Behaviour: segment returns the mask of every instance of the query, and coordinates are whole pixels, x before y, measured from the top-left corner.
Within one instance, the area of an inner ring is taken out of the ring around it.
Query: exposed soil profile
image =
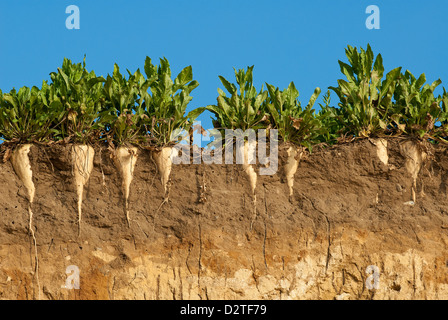
[[[168,200],[161,206],[165,198],[165,189],[149,151],[139,150],[129,189],[129,196],[125,205],[122,177],[108,149],[95,148],[92,173],[84,188],[82,207],[82,232],[78,236],[78,197],[73,175],[70,146],[32,146],[29,155],[35,192],[32,208],[34,233],[37,241],[39,268],[36,276],[33,241],[29,232],[28,192],[9,161],[0,164],[0,298],[7,299],[448,299],[448,202],[447,197],[448,155],[445,148],[432,148],[425,151],[425,162],[420,169],[411,171],[406,167],[409,157],[403,155],[403,140],[387,139],[387,156],[379,157],[376,142],[366,139],[317,150],[301,156],[291,193],[283,168],[288,158],[286,147],[280,147],[279,171],[273,176],[257,176],[255,212],[251,185],[242,165],[172,165]],[[76,265],[80,271],[80,289],[63,288],[67,280],[66,267]],[[380,270],[378,287],[371,289],[366,285],[370,275],[365,269],[372,264]],[[413,175],[417,171],[416,184]]]

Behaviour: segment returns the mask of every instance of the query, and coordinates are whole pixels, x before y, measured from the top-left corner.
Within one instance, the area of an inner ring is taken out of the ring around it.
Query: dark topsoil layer
[[[77,197],[73,183],[70,146],[33,146],[30,157],[36,191],[35,201],[32,208],[34,215],[33,223],[39,247],[53,242],[66,243],[70,242],[81,243],[86,240],[91,244],[114,243],[122,239],[142,244],[164,239],[167,249],[173,240],[178,244],[198,238],[198,231],[219,230],[219,234],[252,236],[281,242],[290,235],[306,229],[315,235],[342,228],[366,230],[383,235],[383,241],[378,249],[398,250],[403,247],[403,239],[409,239],[407,246],[418,247],[420,234],[433,231],[445,233],[448,226],[447,178],[448,174],[448,155],[445,148],[432,149],[433,156],[420,171],[417,187],[417,200],[414,206],[404,204],[410,200],[412,179],[404,167],[404,157],[400,153],[399,143],[403,140],[389,139],[389,166],[384,165],[377,157],[375,146],[367,139],[315,151],[302,159],[295,177],[294,194],[290,200],[282,166],[285,161],[285,149],[280,149],[280,165],[277,174],[270,176],[259,176],[257,186],[257,212],[254,216],[249,182],[240,165],[173,165],[169,201],[159,208],[163,200],[163,188],[149,151],[141,150],[137,162],[129,200],[131,227],[126,222],[120,176],[107,149],[96,149],[93,173],[84,191],[82,235],[78,238],[77,213]],[[0,244],[19,244],[28,242],[28,205],[26,191],[9,162],[0,163]]]

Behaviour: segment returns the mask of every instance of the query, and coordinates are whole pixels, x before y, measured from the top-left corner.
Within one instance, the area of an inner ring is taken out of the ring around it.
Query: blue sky
[[[80,0],[22,0],[18,1],[1,1],[0,6],[0,88],[5,92],[15,87],[41,85],[42,80],[48,80],[50,71],[55,71],[65,56],[79,63],[86,53],[87,67],[104,76],[113,71],[113,64],[118,63],[121,68],[133,71],[143,67],[145,57],[150,56],[156,63],[160,57],[165,57],[170,61],[173,73],[177,73],[185,66],[192,65],[194,77],[201,85],[191,93],[194,97],[188,109],[216,103],[217,87],[222,87],[217,75],[222,75],[234,82],[233,69],[254,65],[254,81],[258,88],[265,82],[284,88],[293,80],[300,93],[300,99],[305,105],[316,86],[322,87],[322,94],[342,76],[337,61],[345,59],[344,49],[348,45],[365,48],[369,42],[375,54],[382,53],[386,71],[401,66],[416,75],[425,73],[429,82],[440,78],[444,81],[437,92],[444,86],[448,88],[448,18],[448,0],[419,1],[415,0],[320,0],[309,1],[289,0],[225,0],[156,1]],[[65,12],[68,5],[77,5],[80,10],[80,30],[68,30],[64,24],[68,16]],[[365,12],[368,5],[377,5],[380,10],[380,30],[368,30],[364,24],[368,16]],[[205,128],[211,127],[210,114],[206,113],[200,119]],[[332,104],[337,104],[336,94],[332,94]]]

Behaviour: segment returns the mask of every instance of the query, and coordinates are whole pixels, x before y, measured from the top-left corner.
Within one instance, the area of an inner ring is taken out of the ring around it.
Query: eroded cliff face
[[[405,159],[400,153],[399,140],[388,140],[388,164],[381,161],[372,142],[366,140],[314,152],[301,160],[295,179],[293,195],[290,199],[282,167],[286,160],[286,150],[281,150],[279,171],[274,176],[258,176],[256,211],[254,215],[251,189],[247,178],[240,165],[173,165],[169,201],[159,208],[164,198],[164,190],[148,152],[142,150],[136,164],[129,199],[130,229],[127,223],[119,175],[107,150],[96,150],[93,169],[82,206],[83,214],[82,234],[78,238],[77,219],[77,196],[72,180],[69,147],[31,147],[30,156],[36,193],[33,208],[39,267],[35,274],[35,258],[28,230],[28,206],[25,189],[8,162],[0,165],[0,298],[7,299],[442,299],[448,299],[448,227],[446,183],[448,168],[448,156],[444,150],[433,150],[431,159],[419,174],[415,204],[410,203],[413,179],[404,167]],[[63,287],[73,274],[66,274],[67,266],[77,266],[80,275],[79,290]],[[370,266],[379,272],[375,275],[365,270]]]

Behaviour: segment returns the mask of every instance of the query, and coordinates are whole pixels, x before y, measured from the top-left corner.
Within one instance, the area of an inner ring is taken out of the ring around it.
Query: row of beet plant
[[[192,98],[191,93],[199,84],[194,78],[191,66],[184,68],[173,81],[168,60],[160,58],[160,65],[153,65],[150,58],[146,58],[143,74],[140,70],[122,75],[117,65],[107,78],[97,76],[94,71],[87,71],[85,62],[76,64],[65,58],[62,67],[50,74],[51,83],[43,82],[41,87],[23,88],[0,94],[0,138],[4,143],[0,146],[4,161],[10,158],[15,171],[27,190],[29,202],[29,230],[34,242],[35,256],[35,274],[38,275],[37,243],[32,222],[33,217],[32,206],[35,194],[31,165],[28,155],[33,144],[46,144],[63,143],[71,146],[73,175],[78,197],[78,232],[81,233],[81,211],[84,187],[93,169],[94,145],[102,142],[108,145],[115,164],[120,172],[126,217],[129,227],[130,222],[128,201],[133,174],[140,147],[149,149],[159,171],[164,191],[164,198],[159,208],[168,200],[170,187],[171,157],[173,145],[182,138],[182,131],[191,134],[195,120],[205,109],[212,113],[214,128],[211,132],[215,138],[211,145],[219,142],[226,147],[236,141],[219,141],[225,129],[255,130],[269,138],[268,132],[277,130],[279,139],[287,149],[288,158],[284,168],[290,196],[293,195],[294,176],[304,152],[309,151],[317,144],[327,145],[366,137],[375,144],[381,161],[388,166],[387,145],[389,137],[401,137],[405,139],[401,146],[406,159],[406,167],[413,179],[412,198],[414,202],[417,176],[429,153],[427,145],[431,143],[448,143],[448,93],[443,88],[443,94],[438,96],[434,93],[441,80],[426,85],[425,74],[416,77],[407,69],[403,74],[400,67],[385,73],[381,55],[374,56],[369,44],[366,50],[347,46],[346,53],[348,63],[339,61],[340,68],[346,79],[338,79],[336,87],[329,87],[317,112],[313,107],[321,91],[317,87],[305,107],[300,104],[298,91],[292,81],[284,90],[267,83],[258,90],[253,83],[253,66],[235,71],[236,85],[219,75],[222,84],[228,93],[218,88],[217,104],[185,111]],[[256,194],[257,174],[251,158],[256,147],[256,142],[248,139],[243,145],[244,160],[243,167],[248,176],[256,215]],[[330,89],[336,94],[339,100],[336,106],[331,106]],[[40,293],[39,279],[37,275],[38,292]]]
[[[428,143],[448,143],[448,93],[443,88],[443,95],[435,96],[435,90],[442,83],[439,79],[427,85],[425,74],[415,77],[408,69],[403,73],[400,67],[385,73],[381,54],[375,57],[369,44],[366,50],[347,46],[346,53],[348,63],[339,61],[340,68],[346,79],[338,79],[336,87],[329,87],[318,112],[313,107],[322,90],[317,87],[305,107],[300,103],[298,91],[292,81],[284,90],[267,83],[258,90],[253,83],[253,66],[235,71],[236,85],[219,75],[226,92],[219,88],[216,104],[198,108],[186,113],[187,106],[192,99],[191,92],[200,84],[194,79],[191,65],[185,68],[173,80],[168,60],[160,58],[160,65],[153,65],[150,57],[146,58],[143,74],[140,70],[122,75],[116,64],[112,74],[104,78],[86,69],[85,62],[76,64],[65,58],[62,67],[50,74],[50,84],[44,81],[41,87],[25,87],[5,93],[0,92],[0,138],[3,142],[0,147],[5,162],[9,158],[16,173],[26,188],[29,201],[29,230],[34,242],[35,256],[35,274],[38,275],[37,243],[32,222],[33,217],[32,206],[35,194],[31,165],[28,155],[33,144],[67,143],[71,149],[73,174],[78,198],[78,232],[81,233],[81,212],[84,187],[92,171],[96,144],[103,143],[108,145],[112,158],[120,173],[127,222],[130,227],[128,199],[136,161],[141,148],[149,149],[159,171],[164,191],[164,198],[159,208],[168,200],[170,188],[171,156],[174,144],[183,138],[182,133],[192,134],[194,120],[205,110],[212,112],[214,129],[210,131],[216,139],[210,144],[233,145],[236,141],[221,141],[225,129],[255,130],[269,139],[276,128],[278,135],[273,138],[281,141],[287,152],[287,160],[284,169],[290,196],[293,195],[294,176],[304,152],[309,151],[317,144],[326,145],[366,138],[376,145],[379,159],[388,166],[387,145],[389,137],[402,137],[401,149],[406,159],[406,167],[413,179],[412,198],[414,202],[417,177],[423,164],[430,154]],[[249,139],[243,143],[244,160],[243,167],[248,176],[256,215],[256,195],[257,173],[251,158],[257,142]],[[337,106],[331,106],[330,90],[337,94],[338,100]]]
[[[407,167],[414,180],[413,198],[415,202],[415,182],[419,171],[427,155],[426,147],[428,143],[446,143],[448,134],[448,94],[444,88],[442,95],[437,96],[433,93],[441,81],[437,80],[427,85],[424,73],[416,79],[408,69],[403,74],[400,66],[385,74],[381,53],[375,57],[369,44],[366,50],[348,46],[345,53],[349,63],[339,61],[340,68],[346,79],[337,80],[338,87],[329,87],[318,112],[313,109],[314,104],[320,93],[320,88],[316,88],[307,105],[303,108],[298,98],[300,94],[292,81],[283,91],[266,82],[266,89],[257,90],[253,84],[253,67],[249,67],[245,70],[235,70],[236,85],[221,76],[219,77],[228,94],[218,88],[217,105],[206,106],[214,115],[214,125],[216,130],[233,129],[278,129],[278,137],[287,147],[288,159],[284,169],[291,196],[293,188],[294,175],[305,149],[311,151],[313,146],[317,144],[327,145],[357,139],[368,138],[376,145],[380,159],[387,165],[387,141],[389,137],[400,137],[405,140],[402,144],[402,150],[407,160]],[[250,179],[252,192],[255,200],[256,175],[248,160],[244,167]],[[339,100],[337,106],[331,106],[330,90],[336,93]],[[246,141],[245,153],[254,148]]]
[[[163,204],[168,199],[170,175],[172,164],[170,157],[173,145],[178,141],[180,132],[191,133],[195,119],[205,110],[212,112],[215,137],[223,137],[223,129],[261,129],[269,140],[271,129],[278,129],[278,138],[286,148],[288,156],[285,171],[289,191],[292,196],[294,176],[304,152],[309,151],[317,144],[326,145],[368,137],[377,146],[380,159],[387,164],[387,138],[398,136],[411,140],[402,147],[416,166],[409,169],[414,179],[426,157],[425,146],[427,142],[440,143],[448,142],[448,95],[444,88],[442,96],[433,94],[440,80],[427,85],[424,73],[416,79],[410,72],[397,68],[385,73],[381,54],[375,56],[369,44],[366,50],[348,46],[345,53],[349,63],[339,61],[340,68],[346,79],[337,79],[337,87],[329,87],[317,112],[313,107],[322,90],[316,88],[308,103],[303,106],[299,100],[299,93],[292,81],[284,90],[268,83],[257,90],[253,82],[253,66],[235,71],[236,85],[219,75],[225,90],[218,89],[217,103],[185,112],[192,98],[191,93],[199,84],[193,77],[192,66],[185,67],[173,80],[168,59],[160,59],[160,65],[154,65],[148,56],[145,61],[143,73],[139,70],[123,75],[116,64],[112,74],[104,78],[86,69],[85,62],[76,64],[65,58],[62,67],[50,74],[50,84],[44,81],[41,87],[24,88],[0,95],[0,137],[3,141],[4,159],[11,158],[17,173],[27,187],[31,204],[35,194],[28,154],[32,143],[65,143],[71,146],[74,178],[78,195],[78,219],[80,231],[83,189],[92,171],[95,144],[104,143],[108,145],[113,159],[121,175],[126,215],[129,224],[128,200],[133,173],[140,147],[149,149],[159,171],[165,194]],[[247,140],[244,144],[245,159],[243,167],[250,180],[251,191],[255,201],[257,174],[250,157],[256,146]],[[331,106],[330,89],[338,96],[337,106]],[[234,142],[224,141],[223,146]]]
[[[81,211],[84,185],[88,182],[93,167],[94,145],[102,142],[108,144],[113,159],[120,172],[127,217],[129,224],[128,205],[129,190],[138,153],[137,146],[150,149],[160,172],[166,197],[168,193],[168,182],[171,169],[170,155],[176,133],[190,128],[195,120],[205,108],[198,108],[186,114],[186,109],[192,98],[190,92],[198,86],[198,82],[194,80],[191,66],[184,68],[174,80],[171,79],[170,65],[166,59],[160,59],[160,66],[153,65],[149,56],[145,62],[143,75],[139,70],[124,77],[120,72],[119,67],[115,65],[113,74],[105,78],[96,76],[94,71],[87,71],[85,62],[76,64],[65,58],[62,67],[50,74],[51,83],[43,82],[42,87],[24,88],[4,94],[0,92],[0,136],[3,141],[4,160],[11,158],[15,171],[24,183],[28,192],[30,207],[30,230],[31,228],[31,205],[33,201],[35,188],[32,179],[32,172],[28,156],[30,148],[34,143],[45,144],[63,143],[71,146],[74,179],[78,196],[78,226],[81,233]]]

